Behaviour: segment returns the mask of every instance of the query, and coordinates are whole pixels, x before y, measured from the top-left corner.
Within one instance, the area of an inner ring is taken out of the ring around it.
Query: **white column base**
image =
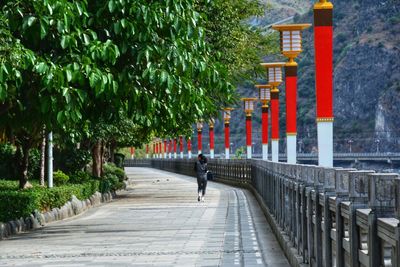
[[[135,156],[131,155],[131,159],[134,159],[134,157]]]
[[[287,163],[292,164],[296,164],[297,162],[297,136],[295,135],[287,135]]]
[[[268,160],[268,144],[263,144],[262,147],[262,159],[264,160]]]
[[[171,153],[168,153],[168,158],[171,159],[172,157]]]
[[[183,159],[183,152],[180,152],[180,159]]]
[[[202,152],[200,149],[198,152],[198,155],[203,153]]]
[[[188,151],[188,158],[191,159],[192,157],[192,152],[190,151]]]
[[[328,167],[333,167],[333,122],[317,122],[318,140],[318,156],[319,166]]]
[[[225,148],[225,159],[230,159],[230,149],[229,148]]]
[[[272,161],[275,162],[279,162],[279,140],[272,140]]]
[[[251,159],[252,157],[252,146],[247,146],[247,159]]]
[[[177,154],[178,153],[174,152],[174,159],[177,159]]]
[[[149,154],[146,154],[146,158],[148,159],[149,158]]]
[[[210,158],[213,159],[215,158],[214,149],[211,149],[210,152]]]
[[[167,153],[164,153],[164,159],[167,159]]]

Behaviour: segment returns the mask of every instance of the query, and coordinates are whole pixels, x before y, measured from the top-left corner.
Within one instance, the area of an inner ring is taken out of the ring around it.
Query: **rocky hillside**
[[[400,152],[400,0],[337,0],[333,2],[335,6],[334,13],[334,99],[335,125],[334,131],[336,152],[346,152],[350,150],[349,140],[352,140],[352,152],[358,152],[383,151]],[[313,30],[311,29],[304,32],[304,51],[299,59],[298,109],[299,139],[302,143],[301,151],[310,152],[316,148],[315,100]],[[255,25],[263,26],[283,19],[288,16],[294,16],[294,23],[313,22],[312,1],[274,0],[266,1],[271,9],[267,13],[265,18],[251,21]],[[244,111],[240,108],[233,113],[232,130],[232,137],[235,149],[245,145]],[[260,144],[260,114],[256,114],[253,125],[255,144]],[[281,135],[285,135],[285,126],[284,85],[281,89]],[[239,88],[240,94],[246,96],[257,95],[252,83]],[[216,128],[217,145],[221,145],[217,150],[223,149],[222,125],[218,124]],[[283,60],[278,55],[266,57],[266,60]],[[285,144],[282,138],[281,147],[281,152],[284,152]],[[256,152],[260,152],[262,147],[256,146]],[[304,14],[300,14],[305,8],[309,9]],[[256,113],[260,113],[259,106]]]

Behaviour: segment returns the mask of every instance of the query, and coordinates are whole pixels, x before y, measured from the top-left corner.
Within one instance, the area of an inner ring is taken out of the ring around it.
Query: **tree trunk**
[[[40,171],[40,184],[41,186],[45,186],[45,167],[46,149],[46,137],[45,126],[43,130],[43,131],[41,147],[41,154]]]
[[[92,149],[92,172],[93,176],[97,177],[101,177],[102,173],[102,143],[99,139],[99,141],[96,141],[96,142]]]
[[[17,174],[19,181],[19,187],[22,189],[31,188],[32,186],[28,181],[28,174],[29,160],[29,156],[30,146],[26,144],[25,144],[21,146],[17,146],[16,158],[17,168]]]

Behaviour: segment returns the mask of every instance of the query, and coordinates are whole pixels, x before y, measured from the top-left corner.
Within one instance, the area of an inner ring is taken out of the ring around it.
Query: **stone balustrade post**
[[[371,211],[368,216],[368,244],[369,266],[381,266],[382,250],[380,241],[378,237],[377,228],[377,221],[378,217],[389,217],[395,215],[395,206],[396,198],[395,194],[396,188],[396,180],[399,180],[399,174],[383,173],[368,174],[369,190],[369,199],[368,204]]]

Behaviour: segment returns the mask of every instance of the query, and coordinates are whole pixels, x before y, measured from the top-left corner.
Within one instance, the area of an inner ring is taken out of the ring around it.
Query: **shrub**
[[[92,180],[92,181],[81,184],[69,185],[51,188],[50,189],[37,186],[28,190],[15,190],[16,182],[2,183],[0,184],[7,190],[0,190],[0,221],[6,222],[13,219],[17,219],[21,217],[25,218],[31,214],[36,210],[41,211],[47,211],[57,207],[61,207],[71,199],[72,195],[75,195],[78,199],[83,200],[88,198],[99,190],[99,181]]]
[[[0,191],[0,221],[5,222],[14,219],[18,219],[22,217],[24,218],[30,215],[34,211],[40,209],[40,200],[39,195],[37,192],[29,190],[30,191],[18,191],[10,190],[8,191]]]
[[[64,185],[68,183],[69,179],[69,176],[65,174],[65,173],[60,170],[59,170],[53,173],[53,180],[55,185],[58,186]]]
[[[121,182],[127,179],[127,177],[123,169],[122,169],[118,167],[114,164],[110,163],[104,165],[104,175],[112,174],[116,176],[117,176],[118,180]]]
[[[78,171],[70,175],[69,176],[70,179],[69,180],[70,183],[79,184],[85,183],[94,179],[91,174],[87,173],[89,172],[82,171]]]
[[[28,174],[28,178],[31,179],[39,179],[40,173],[40,162],[41,158],[40,151],[39,149],[31,149],[29,153],[29,159]]]

